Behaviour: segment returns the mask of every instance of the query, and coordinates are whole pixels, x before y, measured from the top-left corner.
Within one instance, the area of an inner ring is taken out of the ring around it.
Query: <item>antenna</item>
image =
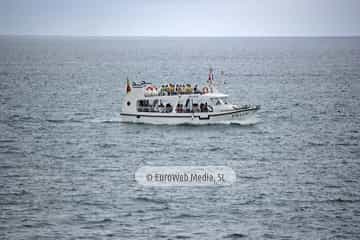
[[[208,80],[209,84],[213,84],[214,77],[213,73],[213,69],[210,64],[209,69],[209,73]]]
[[[220,73],[221,75],[221,83],[224,84],[225,84],[224,73],[224,72],[222,69]]]

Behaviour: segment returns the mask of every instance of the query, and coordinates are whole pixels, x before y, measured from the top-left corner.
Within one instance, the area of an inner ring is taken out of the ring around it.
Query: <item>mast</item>
[[[215,81],[213,68],[210,67],[209,70],[208,82],[209,90],[211,93],[216,92],[217,92],[217,90],[215,86]]]

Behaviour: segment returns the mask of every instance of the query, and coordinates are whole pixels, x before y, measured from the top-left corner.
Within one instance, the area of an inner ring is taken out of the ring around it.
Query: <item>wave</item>
[[[21,192],[14,192],[0,193],[0,196],[21,196],[28,195],[32,195],[32,193],[28,191],[24,190],[19,191]]]
[[[240,176],[237,178],[244,179],[257,180],[264,179],[264,177],[260,177],[250,176]]]
[[[348,199],[338,198],[333,198],[335,199],[316,200],[288,200],[290,201],[302,203],[317,203],[321,204],[326,203],[330,204],[331,203],[360,203],[360,199]]]
[[[208,150],[211,152],[221,151],[223,149],[220,147],[213,147]]]
[[[319,142],[315,142],[309,141],[307,145],[310,146],[316,146],[314,147],[319,146],[325,146],[329,144],[327,143]]]
[[[229,234],[223,237],[223,238],[228,239],[236,239],[243,238],[247,237],[247,235],[239,233],[233,233]]]
[[[96,224],[109,223],[113,221],[111,218],[105,218],[101,220],[88,221],[87,223],[92,224]]]
[[[83,120],[75,119],[71,118],[73,119],[48,119],[45,121],[52,123],[82,123],[86,121]]]
[[[46,222],[37,222],[35,223],[31,223],[33,224],[27,223],[20,225],[25,228],[40,228],[45,227],[54,226],[53,224]]]
[[[122,157],[119,155],[114,154],[110,154],[108,155],[103,155],[104,158],[116,158],[117,159]]]
[[[326,200],[326,202],[333,203],[331,202],[336,203],[359,203],[360,201],[360,199],[349,199],[335,198],[337,199]]]
[[[175,239],[190,239],[191,237],[190,236],[182,235],[177,235],[176,234]]]
[[[102,119],[93,119],[88,122],[95,123],[107,123],[109,124],[120,123],[122,122],[120,118],[118,117],[119,118],[114,117],[116,118]]]
[[[116,123],[120,123],[122,121],[118,118],[106,119],[76,119],[73,118],[69,119],[46,119],[47,122],[52,123],[60,124],[69,123],[108,123],[112,124]]]
[[[46,119],[47,122],[54,123],[64,123],[68,120],[58,119]]]
[[[86,116],[91,115],[87,112],[77,112],[73,114],[76,116]]]
[[[144,197],[138,197],[133,199],[136,201],[145,202],[160,204],[167,204],[168,202],[168,201],[160,199],[155,199]]]
[[[334,145],[341,146],[358,146],[358,143],[350,143],[346,142],[344,143],[337,143]]]
[[[254,125],[260,123],[260,120],[256,118],[252,118],[254,119],[241,120],[237,121],[231,121],[230,124],[236,125],[249,126]]]
[[[102,143],[100,144],[96,144],[101,148],[106,148],[104,149],[109,148],[116,147],[117,145],[118,144],[106,143]]]
[[[175,219],[179,219],[192,218],[198,218],[202,217],[200,215],[196,215],[183,213],[184,214],[181,214],[177,215],[171,218]]]

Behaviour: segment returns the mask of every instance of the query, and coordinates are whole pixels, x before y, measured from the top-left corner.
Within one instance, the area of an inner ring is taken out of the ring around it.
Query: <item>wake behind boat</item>
[[[260,105],[239,105],[231,104],[228,100],[228,95],[219,92],[216,86],[212,69],[210,69],[208,81],[204,87],[200,88],[196,85],[184,84],[177,85],[169,84],[158,87],[148,82],[134,83],[130,84],[130,80],[127,80],[126,95],[123,100],[122,106],[121,119],[124,122],[159,124],[209,124],[229,122],[245,122],[253,118],[256,112],[260,109]]]

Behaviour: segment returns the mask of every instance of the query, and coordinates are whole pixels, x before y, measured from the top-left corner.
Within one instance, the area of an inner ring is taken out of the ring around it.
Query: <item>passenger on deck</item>
[[[162,102],[161,101],[158,108],[159,112],[164,112],[164,106]]]
[[[171,104],[167,103],[169,104],[166,104],[166,112],[168,113],[172,112],[172,108]]]
[[[193,112],[199,112],[200,111],[199,106],[198,104],[193,104],[192,109]]]
[[[183,94],[187,93],[185,91],[185,86],[184,83],[181,87],[181,93]]]
[[[163,96],[166,94],[166,89],[164,85],[162,85],[160,91],[160,95]]]
[[[192,92],[192,88],[190,84],[188,84],[187,83],[186,88],[185,90],[187,94],[191,94]]]
[[[204,104],[202,102],[200,105],[200,112],[204,112]]]
[[[186,112],[190,112],[190,100],[189,97],[186,101],[185,106],[185,110]]]
[[[177,104],[176,112],[181,113],[183,112],[183,105],[181,104]]]
[[[174,95],[175,91],[175,86],[172,84],[170,84],[170,95]]]

